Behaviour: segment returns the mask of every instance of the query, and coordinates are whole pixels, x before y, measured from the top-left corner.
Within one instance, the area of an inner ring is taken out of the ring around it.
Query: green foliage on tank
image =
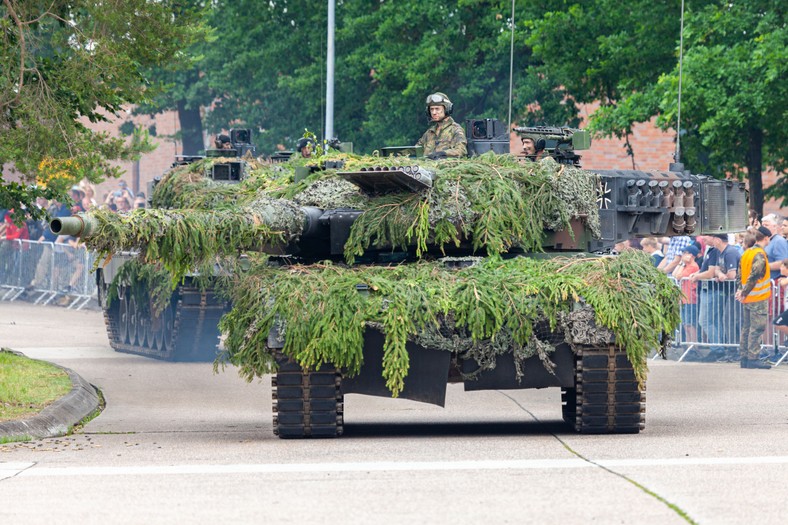
[[[679,289],[642,254],[630,253],[615,257],[535,258],[509,255],[541,252],[547,233],[570,229],[570,223],[580,221],[588,232],[599,235],[595,174],[546,159],[536,163],[522,163],[510,155],[487,155],[466,159],[452,159],[439,162],[418,159],[418,164],[434,173],[433,186],[422,191],[368,194],[337,175],[337,169],[320,169],[295,183],[295,168],[316,160],[299,159],[281,165],[244,161],[245,178],[239,184],[222,184],[205,176],[215,158],[172,169],[154,189],[154,208],[122,214],[99,211],[91,215],[91,236],[84,241],[104,258],[119,250],[138,250],[142,262],[155,264],[176,282],[197,268],[212,264],[217,286],[234,305],[220,324],[225,336],[221,362],[233,363],[248,380],[272,371],[276,365],[266,340],[275,324],[286,335],[283,352],[309,370],[328,362],[354,375],[363,363],[363,333],[370,325],[381,329],[385,336],[383,370],[388,388],[395,396],[402,391],[409,371],[406,341],[442,338],[441,349],[466,352],[488,366],[498,353],[512,351],[518,361],[537,354],[549,370],[551,345],[536,338],[534,325],[546,322],[555,333],[568,330],[567,316],[578,303],[592,307],[597,327],[611,331],[618,346],[625,348],[640,380],[645,378],[647,354],[665,342],[663,335],[672,333],[679,321]],[[282,251],[300,240],[308,221],[303,207],[326,209],[351,208],[363,212],[353,221],[341,260],[272,266],[265,252]],[[412,159],[366,157],[338,153],[318,159],[344,162],[343,171],[416,162]],[[450,269],[438,260],[444,251],[462,244],[482,259],[470,268]],[[407,252],[411,262],[392,265],[353,265],[369,249]],[[359,294],[357,284],[369,292]]]

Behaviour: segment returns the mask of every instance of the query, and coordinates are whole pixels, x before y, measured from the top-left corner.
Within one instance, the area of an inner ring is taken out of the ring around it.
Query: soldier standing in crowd
[[[467,154],[466,137],[462,126],[454,121],[451,116],[453,104],[445,94],[437,92],[428,96],[426,100],[426,110],[432,124],[417,142],[416,146],[423,146],[425,156],[434,160],[449,157],[462,157]]]
[[[740,362],[742,368],[765,369],[772,367],[768,364],[758,360],[761,348],[761,337],[766,327],[768,311],[767,305],[771,294],[770,269],[764,248],[769,244],[769,238],[760,228],[752,233],[748,233],[745,237],[744,245],[746,249],[740,260],[736,280],[738,288],[735,294],[735,299],[743,304],[740,346]]]

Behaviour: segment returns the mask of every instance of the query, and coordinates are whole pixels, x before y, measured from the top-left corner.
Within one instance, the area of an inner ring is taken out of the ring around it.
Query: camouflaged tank
[[[674,165],[667,171],[582,170],[575,149],[589,145],[582,134],[562,128],[518,128],[545,148],[538,160],[508,155],[508,135],[496,120],[467,121],[470,158],[433,161],[418,157],[415,148],[386,148],[376,157],[329,152],[310,159],[293,158],[276,164],[245,158],[210,157],[191,160],[173,168],[154,186],[151,208],[118,215],[106,211],[51,221],[54,232],[81,236],[99,255],[97,277],[113,348],[174,360],[208,358],[237,365],[246,380],[272,373],[275,433],[281,437],[333,437],[343,434],[344,394],[400,397],[443,406],[447,383],[463,382],[465,390],[561,388],[563,419],[575,430],[588,433],[635,433],[644,428],[646,360],[668,342],[679,321],[680,290],[641,251],[614,252],[614,245],[627,239],[740,231],[746,227],[747,208],[744,184],[693,175]]]

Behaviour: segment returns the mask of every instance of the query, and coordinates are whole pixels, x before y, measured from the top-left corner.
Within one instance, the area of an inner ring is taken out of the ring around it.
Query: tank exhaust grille
[[[741,184],[728,181],[704,181],[701,192],[703,215],[701,221],[701,234],[709,234],[742,231],[746,230],[748,217],[746,192]]]

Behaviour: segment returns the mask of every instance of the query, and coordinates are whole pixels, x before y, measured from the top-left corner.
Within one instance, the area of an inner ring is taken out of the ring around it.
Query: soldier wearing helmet
[[[452,111],[453,105],[449,98],[443,93],[437,92],[428,96],[426,100],[426,110],[432,124],[415,145],[423,146],[425,156],[434,159],[450,157],[461,157],[467,154],[465,133],[462,127],[452,119],[450,115]]]
[[[303,137],[297,141],[296,148],[297,150],[303,158],[307,158],[311,157],[314,146],[314,140],[307,137]]]

